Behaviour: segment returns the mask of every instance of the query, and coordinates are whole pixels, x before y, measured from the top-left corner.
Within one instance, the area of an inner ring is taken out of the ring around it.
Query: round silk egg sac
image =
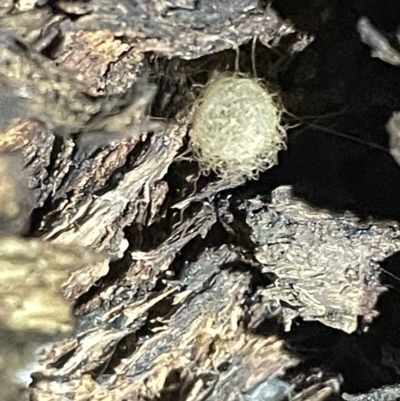
[[[281,112],[273,95],[260,85],[259,80],[237,75],[232,76],[222,75],[208,84],[203,95],[198,102],[194,117],[190,143],[191,150],[205,172],[213,171],[223,178],[242,177],[253,179],[258,177],[259,173],[277,164],[278,160],[278,152],[286,147],[286,133],[280,125]]]

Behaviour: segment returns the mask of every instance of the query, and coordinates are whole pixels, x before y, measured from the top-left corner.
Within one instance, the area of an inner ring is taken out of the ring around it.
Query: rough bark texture
[[[239,69],[251,74],[254,66],[273,87],[278,82],[277,73],[285,70],[289,87],[281,96],[296,111],[324,113],[343,99],[335,91],[312,96],[319,64],[318,45],[308,47],[327,21],[334,20],[337,1],[314,8],[315,25],[305,32],[255,0],[197,1],[190,0],[46,1],[21,0],[0,5],[0,278],[0,369],[1,379],[11,390],[0,395],[0,400],[9,401],[29,395],[36,401],[131,400],[184,400],[303,401],[337,399],[347,377],[328,349],[336,346],[339,355],[363,354],[361,338],[379,314],[378,298],[391,287],[380,281],[380,263],[400,250],[400,232],[396,223],[377,218],[362,221],[355,213],[322,209],[294,196],[290,187],[271,173],[271,182],[261,181],[253,185],[236,178],[202,177],[197,164],[185,157],[194,101],[214,72]],[[393,372],[388,381],[377,379],[378,386],[398,380],[397,361],[390,338],[385,337],[380,363]],[[365,43],[378,40],[379,50],[388,44],[371,26]],[[375,366],[365,355],[358,358],[374,372]],[[398,388],[380,390],[390,397]],[[36,349],[36,364],[29,365]],[[239,61],[234,51],[240,47]]]

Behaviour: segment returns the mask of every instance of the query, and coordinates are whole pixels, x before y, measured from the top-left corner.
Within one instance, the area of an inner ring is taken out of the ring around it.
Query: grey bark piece
[[[377,30],[369,20],[369,19],[365,17],[361,17],[357,22],[357,29],[360,35],[361,41],[370,47],[371,51],[371,56],[378,58],[387,63],[396,66],[400,66],[400,53],[396,49],[392,47],[388,39],[386,39],[384,35]]]
[[[389,139],[390,153],[396,162],[396,163],[400,165],[400,112],[393,112],[385,127],[389,135]]]
[[[379,282],[379,263],[400,249],[400,233],[396,223],[383,223],[371,221],[363,224],[352,213],[336,214],[310,207],[304,202],[294,198],[289,187],[279,187],[273,192],[271,204],[261,206],[259,202],[255,204],[256,209],[248,211],[247,222],[252,230],[251,238],[258,248],[255,254],[256,258],[262,265],[262,272],[275,274],[277,278],[273,286],[261,291],[265,297],[282,301],[290,306],[283,308],[285,330],[290,330],[292,320],[297,316],[301,316],[304,320],[316,320],[328,326],[351,333],[358,328],[358,317],[362,316],[365,323],[369,323],[377,313],[374,309],[378,296],[385,289]]]
[[[142,0],[133,2],[128,0],[121,0],[111,3],[106,0],[100,0],[87,3],[74,2],[75,8],[74,13],[79,13],[79,4],[82,4],[82,16],[74,25],[73,30],[109,29],[116,36],[123,36],[138,49],[142,48],[170,58],[177,56],[189,60],[239,46],[251,40],[256,36],[266,45],[273,37],[276,44],[281,37],[294,32],[293,28],[279,19],[277,15],[272,9],[264,10],[260,9],[256,0],[237,0],[184,2],[168,2],[164,1],[152,2]],[[89,3],[92,8],[90,13],[85,13],[83,8],[87,8]]]
[[[400,385],[394,385],[392,386],[386,386],[372,391],[366,394],[352,395],[345,393],[342,396],[343,400],[348,401],[397,401],[400,397]]]

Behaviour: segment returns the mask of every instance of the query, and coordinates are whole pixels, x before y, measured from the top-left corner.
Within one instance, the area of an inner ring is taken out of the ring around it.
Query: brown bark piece
[[[99,30],[94,32],[86,31],[82,31],[66,34],[63,45],[63,52],[57,56],[57,61],[61,68],[72,72],[81,74],[79,79],[85,82],[88,88],[87,93],[92,96],[97,96],[105,94],[106,78],[106,73],[112,64],[116,62],[121,56],[121,55],[129,50],[131,46],[115,38],[110,30]],[[135,65],[132,65],[132,80],[131,85],[136,78],[134,74],[138,72],[140,64],[143,60],[143,55],[138,54],[135,61]],[[127,74],[122,74],[126,80]],[[125,69],[124,73],[128,72]],[[123,89],[126,89],[126,84]]]
[[[59,16],[54,16],[50,9],[45,7],[26,9],[15,12],[10,13],[6,13],[2,16],[1,29],[12,32],[17,35],[18,38],[32,44],[36,43],[40,38],[43,32],[45,32],[47,27],[57,21],[62,20]]]
[[[25,99],[27,107],[20,107],[21,111],[12,117],[25,119],[32,118],[45,123],[48,128],[52,128],[57,133],[64,136],[72,133],[100,131],[112,131],[109,135],[116,135],[115,130],[122,129],[120,125],[115,126],[115,115],[123,111],[133,104],[132,116],[126,116],[124,120],[125,125],[131,124],[138,106],[142,110],[144,105],[136,98],[143,95],[143,89],[148,87],[145,79],[139,81],[137,85],[133,85],[118,96],[91,98],[85,93],[89,88],[83,78],[79,79],[79,72],[76,68],[73,73],[59,68],[55,63],[36,52],[26,48],[24,44],[20,43],[13,34],[1,31],[0,36],[0,75],[1,79],[0,94],[0,101],[4,101],[9,97],[3,93],[11,90],[16,92],[16,100]],[[132,71],[130,71],[130,80],[125,81],[130,85],[133,80]],[[104,56],[107,51],[107,45],[100,55]],[[131,70],[133,66],[127,65]],[[124,135],[129,136],[125,131]]]
[[[331,212],[316,209],[293,197],[290,187],[280,187],[273,191],[271,204],[267,205],[257,200],[248,210],[247,221],[252,230],[251,238],[257,247],[255,257],[262,266],[262,272],[276,275],[275,285],[260,292],[267,298],[280,300],[290,306],[283,308],[283,312],[286,330],[290,330],[291,322],[296,316],[300,316],[305,320],[316,320],[326,325],[350,333],[354,332],[358,326],[358,318],[362,315],[364,323],[369,323],[377,313],[374,308],[379,295],[385,288],[379,283],[380,262],[400,249],[400,234],[396,223],[371,222],[361,223],[353,214],[335,215]]]
[[[115,312],[107,314],[108,325],[105,320],[95,329],[80,335],[79,345],[61,369],[43,371],[47,375],[57,374],[70,380],[41,381],[35,391],[38,400],[60,399],[67,394],[75,400],[90,394],[91,399],[119,399],[136,400],[170,394],[180,390],[189,399],[197,400],[207,396],[225,400],[231,399],[231,392],[240,394],[253,386],[257,382],[283,373],[286,368],[297,365],[299,360],[284,351],[283,342],[274,337],[264,338],[244,333],[240,325],[243,310],[240,305],[251,277],[245,273],[231,273],[218,267],[237,258],[226,246],[218,250],[206,251],[199,261],[191,265],[181,277],[186,289],[184,298],[177,292],[180,286],[168,286],[156,296],[124,306],[122,316]],[[84,386],[83,382],[89,379],[81,374],[109,364],[113,366],[112,371],[96,384],[90,380],[90,386]],[[117,344],[125,337],[137,333],[132,340],[137,345],[131,345],[128,352],[122,359]],[[137,337],[139,328],[146,324],[154,325],[153,334],[142,338]],[[166,315],[160,314],[167,299],[172,307]],[[227,365],[223,372],[218,370],[221,365]],[[249,378],[248,371],[253,372]]]
[[[168,238],[157,248],[148,252],[138,251],[129,252],[132,259],[124,277],[108,286],[85,304],[82,304],[76,313],[80,315],[95,311],[103,303],[111,303],[108,310],[102,315],[97,315],[97,319],[101,318],[103,321],[107,321],[115,316],[123,316],[124,309],[132,303],[132,301],[138,297],[153,297],[152,292],[161,275],[169,269],[180,251],[194,239],[199,235],[205,237],[208,232],[216,222],[216,218],[215,214],[211,208],[205,205],[199,212],[176,228]],[[75,292],[77,284],[70,280],[64,291]],[[92,284],[96,283],[93,279]]]
[[[293,28],[279,20],[277,16],[271,8],[265,11],[259,8],[257,0],[237,0],[226,2],[217,1],[183,2],[160,1],[156,2],[120,0],[116,3],[111,3],[106,0],[87,3],[81,2],[74,2],[74,11],[65,8],[66,13],[83,14],[73,25],[73,30],[93,30],[94,25],[96,30],[108,29],[117,36],[123,35],[135,48],[140,53],[150,51],[169,58],[178,56],[184,59],[193,59],[235,47],[247,42],[257,36],[263,44],[267,44],[273,37],[276,44],[281,37],[294,32]],[[91,6],[90,13],[84,10]],[[63,5],[68,2],[59,2]]]
[[[266,380],[268,386],[274,386],[274,379],[284,374],[286,370],[299,364],[298,358],[286,351],[284,342],[274,335],[263,337],[244,331],[242,324],[245,309],[241,307],[251,279],[250,273],[221,269],[224,265],[234,263],[239,257],[226,246],[217,249],[206,250],[196,262],[187,265],[178,283],[168,283],[160,290],[150,292],[140,301],[124,301],[96,319],[93,326],[83,331],[69,343],[58,344],[45,359],[48,366],[40,371],[47,379],[41,380],[36,384],[34,392],[36,400],[60,400],[67,396],[72,400],[80,400],[89,397],[93,400],[134,400],[177,397],[188,400],[230,400],[259,401],[251,396],[253,387]],[[339,385],[337,379],[325,380],[321,378],[320,383],[306,384],[296,396],[297,401],[309,399],[322,400],[337,390]],[[49,363],[64,359],[63,365],[55,369]],[[140,334],[144,328],[151,328],[147,334]]]
[[[49,176],[49,167],[51,163],[51,155],[55,139],[54,134],[47,130],[43,125],[33,121],[25,121],[17,124],[13,124],[0,136],[0,150],[4,161],[8,160],[7,165],[7,173],[9,177],[3,177],[4,180],[11,178],[15,186],[19,188],[21,199],[25,205],[27,215],[24,217],[22,210],[19,217],[28,223],[29,216],[33,209],[42,207],[48,196],[54,188]],[[21,227],[15,233],[22,231],[24,225],[16,224],[16,227]],[[7,196],[11,196],[10,192]]]
[[[52,213],[51,220],[52,228],[46,226],[46,218],[42,228],[47,232],[45,239],[64,244],[77,242],[98,250],[107,249],[110,254],[121,258],[128,245],[122,230],[136,218],[140,210],[155,207],[154,200],[162,201],[163,197],[157,192],[157,187],[182,144],[183,137],[186,132],[184,128],[176,125],[171,125],[166,133],[151,136],[149,146],[143,155],[135,161],[135,168],[125,174],[115,187],[97,196],[92,194],[98,188],[102,188],[106,178],[115,171],[107,168],[108,163],[112,163],[117,166],[131,148],[120,146],[122,155],[114,154],[107,149],[95,158],[94,163],[88,170],[83,169],[66,190],[76,192],[76,197],[71,197],[68,203],[63,203],[57,210]],[[85,188],[85,193],[81,194],[81,189]]]
[[[1,189],[0,194],[0,273],[2,285],[0,293],[0,376],[4,388],[0,396],[1,401],[13,401],[24,398],[25,394],[20,392],[17,386],[27,387],[26,378],[35,360],[34,354],[38,347],[60,335],[70,334],[75,322],[69,302],[62,295],[61,287],[71,273],[81,267],[86,276],[91,267],[98,277],[108,272],[108,261],[101,255],[93,253],[74,244],[67,246],[46,243],[38,239],[27,239],[9,236],[19,235],[27,229],[33,208],[42,206],[51,188],[48,179],[47,169],[49,165],[54,137],[39,124],[27,122],[13,125],[1,135],[0,148]],[[78,270],[70,279],[75,279],[75,290],[78,283],[85,284]]]
[[[191,240],[199,234],[205,235],[204,231],[206,227],[211,227],[215,222],[215,214],[211,213],[208,207],[199,212],[192,220],[188,220],[181,226],[157,250],[146,252],[133,252],[131,266],[127,272],[125,278],[113,284],[99,293],[98,297],[91,299],[88,303],[81,306],[77,313],[95,313],[97,323],[90,324],[88,319],[84,329],[87,335],[99,337],[94,343],[89,338],[87,346],[93,347],[92,352],[102,353],[102,347],[108,349],[109,345],[106,335],[104,341],[99,339],[107,332],[104,327],[117,327],[121,332],[121,338],[139,329],[146,321],[147,314],[167,297],[176,294],[180,300],[175,302],[182,302],[189,294],[185,292],[179,296],[180,285],[169,285],[155,296],[154,289],[161,273],[167,270],[179,251]],[[87,277],[90,284],[95,282],[89,279],[94,268],[79,272],[79,281],[70,279],[64,290],[68,296],[73,298],[74,293],[83,281],[82,276]],[[63,374],[72,374],[71,367],[81,363],[80,356],[75,356]],[[55,349],[66,349],[67,354],[72,349],[65,344]],[[52,350],[53,354],[59,359],[62,355],[62,351]],[[104,358],[99,358],[99,364],[104,363]],[[50,374],[59,374],[59,370],[56,370]],[[196,285],[192,291],[200,289]],[[82,333],[81,339],[87,336]]]
[[[80,128],[89,121],[90,117],[100,111],[100,105],[91,101],[84,96],[81,90],[83,86],[78,81],[57,69],[54,63],[37,54],[29,52],[18,43],[14,37],[8,34],[3,33],[0,42],[0,75],[3,81],[13,86],[18,92],[19,96],[26,99],[30,109],[28,115],[19,116],[23,118],[35,117],[54,126],[65,126],[71,129]]]
[[[54,143],[54,136],[41,125],[35,122],[13,123],[0,137],[0,164],[3,172],[1,190],[2,207],[12,207],[14,211],[0,209],[1,223],[0,231],[1,235],[19,234],[28,227],[29,218],[33,209],[42,206],[51,188],[48,179],[48,170],[52,148]]]
[[[23,159],[21,155],[16,153],[12,154],[0,154],[0,235],[16,235],[21,233],[27,225],[34,205],[34,200],[32,194],[29,190],[28,180],[23,171]]]

